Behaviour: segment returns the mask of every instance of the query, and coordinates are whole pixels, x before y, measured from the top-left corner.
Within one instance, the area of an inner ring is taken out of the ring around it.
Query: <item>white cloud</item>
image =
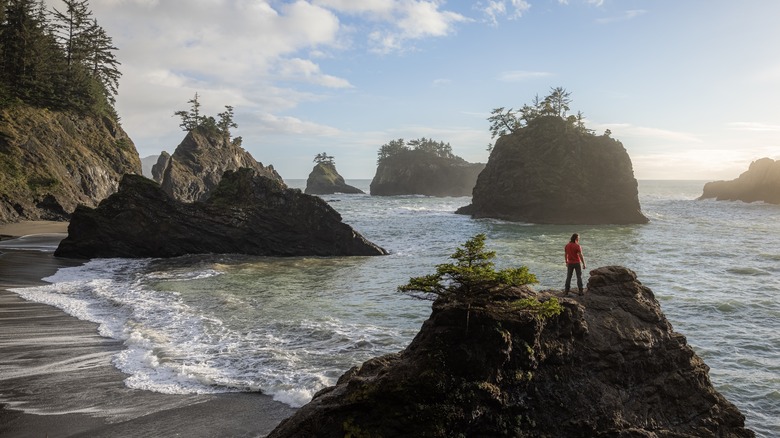
[[[738,130],[749,131],[772,132],[780,132],[780,125],[773,125],[755,122],[734,122],[732,123],[728,123],[727,126],[732,129]]]
[[[477,2],[474,8],[482,13],[485,17],[485,21],[495,26],[498,24],[499,19],[505,17],[510,20],[519,18],[532,6],[525,0],[488,0]]]
[[[596,20],[596,23],[601,24],[607,24],[616,22],[627,21],[638,17],[647,13],[647,10],[626,10],[622,14],[615,16],[602,18]]]
[[[548,72],[532,71],[516,70],[518,71],[512,71],[502,72],[499,76],[499,80],[507,82],[515,82],[539,78],[552,76],[553,74]]]
[[[282,60],[277,71],[285,80],[300,80],[324,86],[330,88],[351,88],[352,86],[346,79],[338,78],[334,76],[323,74],[320,70],[320,66],[309,60],[298,58],[286,60]]]
[[[334,136],[340,133],[338,129],[324,125],[305,121],[295,117],[285,116],[279,116],[269,113],[263,113],[256,116],[257,125],[253,128],[261,132],[277,134],[312,135],[317,136]]]
[[[630,124],[612,123],[600,124],[595,126],[597,130],[604,129],[610,129],[613,133],[613,137],[618,138],[625,137],[629,137],[661,140],[688,143],[703,143],[702,139],[693,134],[656,128],[636,126]]]

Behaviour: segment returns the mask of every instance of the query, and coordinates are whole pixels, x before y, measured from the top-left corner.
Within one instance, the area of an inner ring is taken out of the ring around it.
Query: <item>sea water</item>
[[[125,382],[128,387],[167,393],[200,393],[260,391],[296,408],[308,402],[316,391],[335,383],[342,373],[370,358],[404,349],[430,314],[430,303],[396,292],[410,277],[433,273],[437,264],[446,263],[456,248],[477,233],[486,233],[488,249],[497,251],[497,267],[526,265],[539,279],[538,289],[562,288],[565,274],[563,247],[572,233],[579,232],[588,269],[617,264],[635,270],[640,281],[654,292],[675,330],[683,334],[709,367],[712,384],[745,414],[747,426],[766,438],[780,434],[780,206],[757,203],[698,201],[704,181],[639,181],[640,204],[651,223],[642,225],[534,225],[456,215],[454,210],[471,202],[469,197],[438,198],[418,196],[327,195],[322,197],[356,230],[391,253],[382,257],[307,257],[277,258],[230,255],[200,255],[166,259],[96,259],[77,267],[64,268],[48,279],[51,285],[15,290],[24,298],[57,306],[78,318],[98,323],[101,335],[123,341],[124,349],[113,357],[113,364],[128,375]],[[354,180],[349,183],[368,192],[369,180]],[[304,180],[289,180],[290,187],[304,188]]]

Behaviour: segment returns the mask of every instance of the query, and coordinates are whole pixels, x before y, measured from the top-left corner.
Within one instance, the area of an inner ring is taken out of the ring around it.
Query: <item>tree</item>
[[[329,156],[326,152],[321,152],[323,153],[318,153],[315,157],[313,161],[318,164],[325,164],[334,165],[334,158],[333,156]]]
[[[185,131],[191,131],[195,129],[204,122],[204,117],[200,113],[200,107],[199,96],[196,91],[194,98],[189,100],[188,102],[191,106],[189,111],[180,110],[175,112],[174,115],[179,116],[182,120],[179,126]]]
[[[381,146],[378,152],[377,164],[381,163],[384,160],[400,152],[405,151],[409,149],[403,139],[399,137],[399,139],[391,141]]]
[[[571,102],[570,95],[572,94],[561,87],[556,87],[550,89],[551,93],[542,101],[544,108],[544,115],[554,115],[562,118],[566,118],[566,113],[570,110],[569,105]]]
[[[225,111],[221,113],[218,113],[218,118],[217,127],[227,140],[230,138],[230,129],[238,127],[237,123],[234,122],[233,117],[233,107],[226,105],[225,107]]]
[[[122,76],[118,69],[119,62],[116,58],[113,52],[118,50],[113,44],[112,38],[108,36],[104,29],[97,24],[94,19],[87,33],[89,37],[86,43],[86,49],[84,62],[86,67],[91,71],[91,75],[102,85],[105,95],[112,105],[115,103],[115,97],[118,93],[119,79]]]

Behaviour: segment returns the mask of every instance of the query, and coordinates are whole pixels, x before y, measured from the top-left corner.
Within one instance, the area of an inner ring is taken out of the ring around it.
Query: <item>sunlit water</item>
[[[747,416],[747,426],[765,437],[780,436],[780,246],[780,206],[757,203],[698,201],[704,182],[640,181],[640,202],[650,224],[626,226],[567,226],[533,225],[492,220],[474,220],[452,212],[470,202],[470,198],[374,197],[367,195],[323,196],[359,232],[392,253],[384,257],[321,258],[312,257],[276,258],[238,256],[190,256],[171,259],[104,259],[91,261],[82,266],[62,269],[48,280],[53,285],[16,290],[23,298],[56,305],[77,317],[99,323],[101,335],[122,340],[127,348],[113,358],[115,366],[128,374],[127,386],[168,393],[261,391],[295,407],[307,403],[315,392],[333,383],[346,370],[372,357],[404,349],[430,313],[430,304],[398,293],[395,288],[412,277],[433,272],[435,264],[447,262],[454,249],[476,233],[486,233],[488,247],[498,252],[498,266],[527,265],[540,279],[539,289],[561,288],[564,278],[563,247],[572,233],[579,231],[588,268],[616,264],[634,269],[643,283],[654,291],[667,317],[707,363],[713,384]],[[367,179],[348,182],[368,191]],[[290,180],[290,186],[302,188],[306,181]]]

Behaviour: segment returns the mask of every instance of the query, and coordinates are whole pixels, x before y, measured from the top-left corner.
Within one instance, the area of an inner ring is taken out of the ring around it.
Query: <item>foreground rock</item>
[[[103,199],[116,191],[121,176],[127,173],[142,174],[141,162],[134,144],[116,120],[107,116],[100,117],[21,106],[0,109],[0,223],[28,220],[67,220],[78,204],[95,206]]]
[[[744,415],[711,386],[706,365],[687,344],[684,336],[672,330],[652,292],[637,280],[634,271],[614,266],[591,270],[586,296],[576,299],[562,298],[563,314],[544,320],[512,307],[512,301],[535,293],[517,287],[470,309],[438,301],[418,335],[404,351],[372,359],[346,372],[335,386],[320,391],[311,401],[270,433],[269,438],[358,436],[483,437],[754,437],[754,433],[744,427]]]
[[[282,183],[256,174],[251,168],[226,173],[207,201],[191,203],[177,201],[164,192],[157,183],[141,176],[127,175],[122,179],[118,192],[105,200],[96,208],[78,207],[74,213],[68,228],[68,235],[54,252],[56,256],[79,258],[108,257],[168,257],[204,253],[233,253],[268,256],[362,256],[387,254],[384,250],[365,239],[348,225],[343,223],[339,214],[320,198],[303,194],[299,190],[285,188]]]
[[[502,136],[497,141],[484,171],[480,174],[473,192],[472,204],[456,211],[477,218],[486,217],[534,223],[567,224],[646,224],[649,220],[642,214],[638,198],[637,182],[634,177],[631,160],[621,143],[605,135],[598,136],[578,129],[559,116],[540,116],[513,134]]]
[[[153,177],[161,186],[166,193],[183,202],[192,202],[206,199],[211,191],[218,185],[224,172],[241,168],[251,168],[259,174],[283,183],[281,176],[274,170],[273,166],[264,166],[258,162],[246,151],[242,148],[240,138],[231,140],[220,133],[202,125],[188,132],[184,139],[177,147],[172,155],[162,152],[152,170]]]
[[[344,179],[337,171],[334,164],[325,162],[316,164],[312,171],[309,175],[307,180],[307,184],[304,192],[307,194],[314,194],[318,195],[339,193],[350,194],[363,194],[363,191],[347,184]]]
[[[484,169],[485,165],[481,163],[469,163],[459,157],[443,157],[420,150],[406,150],[398,153],[380,161],[375,175],[370,186],[371,195],[387,196],[398,195],[420,195],[444,197],[449,196],[470,196],[480,172]]]
[[[769,158],[762,158],[751,163],[748,170],[732,181],[716,181],[706,183],[703,189],[703,195],[698,199],[711,199],[751,202],[761,201],[773,204],[780,204],[780,160],[776,161]]]

